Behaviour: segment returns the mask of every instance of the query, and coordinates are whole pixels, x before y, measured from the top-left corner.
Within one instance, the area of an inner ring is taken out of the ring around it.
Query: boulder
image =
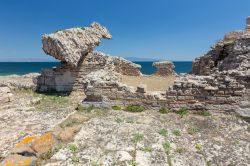
[[[61,61],[65,61],[69,64],[74,67],[78,66],[79,61],[85,56],[92,51],[93,51],[96,46],[99,45],[102,38],[111,39],[112,37],[111,35],[106,28],[102,26],[99,23],[93,22],[90,27],[77,28],[73,28],[64,30],[60,30],[51,34],[46,34],[42,36],[42,42],[43,46],[42,47],[45,53],[52,56],[57,59]]]
[[[11,101],[12,101],[13,97],[13,93],[12,95],[11,91],[9,87],[0,87],[0,103],[7,103]]]

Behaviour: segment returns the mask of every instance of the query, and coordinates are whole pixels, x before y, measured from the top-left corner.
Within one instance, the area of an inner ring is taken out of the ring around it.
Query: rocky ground
[[[147,165],[193,165],[201,166],[204,165],[250,165],[250,127],[248,123],[232,113],[226,113],[222,110],[218,112],[201,112],[198,114],[183,110],[178,112],[171,112],[165,111],[163,114],[156,110],[147,110],[137,113],[133,113],[122,110],[107,109],[87,108],[77,107],[77,103],[81,100],[83,94],[75,93],[68,97],[39,94],[29,90],[11,89],[14,99],[9,103],[1,105],[0,118],[0,153],[2,160],[11,153],[18,143],[25,138],[32,136],[40,136],[48,132],[52,133],[56,136],[57,144],[53,144],[55,150],[49,151],[50,154],[36,160],[41,165],[134,165],[146,166]]]

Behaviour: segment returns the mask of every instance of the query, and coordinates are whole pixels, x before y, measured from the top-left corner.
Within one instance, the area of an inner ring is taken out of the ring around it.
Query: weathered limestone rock
[[[169,61],[161,61],[159,62],[155,62],[154,61],[153,66],[157,68],[157,72],[153,75],[163,76],[175,75],[173,74],[175,74],[174,69],[175,67],[173,63]]]
[[[250,33],[250,16],[248,17],[247,18],[246,25],[247,23],[246,28],[246,32],[249,33]]]
[[[7,157],[4,161],[2,161],[1,165],[4,166],[32,166],[36,164],[36,160],[38,160],[33,156],[28,157],[14,154],[15,155],[11,155]]]
[[[101,37],[102,38],[111,39],[112,37],[111,35],[106,28],[102,26],[99,23],[93,22],[90,27],[78,28],[70,28],[72,29],[61,30],[51,34],[47,34],[42,36],[43,49],[45,53],[54,57],[59,60],[64,61],[65,61],[70,65],[74,67],[78,66],[79,61],[90,52],[93,51],[96,46],[100,44]]]
[[[11,91],[9,87],[0,87],[0,103],[6,103],[11,101],[12,100],[13,94],[12,95]]]

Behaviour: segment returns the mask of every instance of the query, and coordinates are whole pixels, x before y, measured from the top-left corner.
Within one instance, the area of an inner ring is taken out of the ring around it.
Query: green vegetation
[[[152,147],[148,146],[144,148],[143,151],[146,152],[152,152]]]
[[[202,109],[204,110],[200,110],[195,113],[196,114],[202,116],[211,116],[211,114],[208,110]]]
[[[129,161],[128,165],[129,163],[129,166],[139,166],[139,164],[134,161]]]
[[[59,145],[58,143],[54,149],[55,154],[57,152],[59,152],[59,150],[64,148],[64,145],[61,143],[59,143]]]
[[[180,130],[176,129],[175,129],[171,132],[176,136],[180,136],[181,134]]]
[[[121,107],[119,106],[112,106],[112,109],[115,110],[121,110]]]
[[[93,162],[92,164],[91,162],[91,166],[99,166],[97,162]]]
[[[168,132],[167,129],[162,128],[161,130],[160,128],[159,134],[163,136],[167,136]]]
[[[74,155],[71,157],[72,162],[75,163],[79,163],[80,162],[80,158]]]
[[[186,107],[182,107],[178,110],[177,111],[176,113],[180,115],[182,119],[185,115],[189,114],[188,113],[188,109]]]
[[[129,123],[133,124],[134,123],[134,119],[132,117],[128,117],[126,120],[126,123]]]
[[[202,144],[196,144],[195,147],[198,152],[199,152],[203,151],[203,147]]]
[[[250,133],[250,125],[249,126],[248,124],[247,129]]]
[[[42,160],[49,160],[53,155],[54,154],[52,149],[48,151],[47,152],[40,155],[39,158]]]
[[[164,149],[165,153],[169,155],[171,150],[171,146],[170,142],[167,141],[162,144]]]
[[[39,97],[40,97],[43,103],[44,102],[51,102],[62,105],[67,105],[69,102],[69,97],[67,96],[56,95],[50,94],[45,94],[34,92],[30,90],[26,89],[27,90],[22,90],[28,93],[32,93],[34,95],[32,96]]]
[[[135,105],[131,104],[133,105],[128,105],[125,109],[125,111],[132,112],[142,112],[146,109],[142,106],[138,105]]]
[[[116,118],[115,121],[118,123],[122,123],[124,121],[120,118]]]
[[[164,107],[163,107],[159,109],[159,112],[162,114],[166,114],[170,112],[170,110]]]
[[[177,153],[182,154],[187,152],[187,149],[182,147],[183,148],[177,148],[176,151]]]
[[[200,129],[196,127],[189,127],[187,130],[188,134],[193,135],[201,131],[200,130]]]
[[[76,153],[78,150],[77,146],[74,144],[69,144],[68,146],[69,150],[73,153]]]
[[[133,133],[133,142],[137,143],[143,140],[144,139],[144,135],[139,133],[135,133],[134,135]]]

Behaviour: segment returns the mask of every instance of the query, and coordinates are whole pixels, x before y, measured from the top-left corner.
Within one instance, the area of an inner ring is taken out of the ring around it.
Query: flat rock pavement
[[[189,114],[183,117],[175,113],[161,114],[159,112],[150,110],[140,113],[131,113],[123,111],[107,110],[92,110],[91,114],[106,114],[101,116],[97,116],[82,124],[81,130],[75,136],[73,140],[63,147],[48,160],[46,166],[63,165],[122,165],[159,166],[163,165],[186,166],[203,166],[216,164],[219,165],[250,165],[250,134],[247,122],[234,115],[220,112],[214,112],[209,116],[204,116],[193,114]]]

